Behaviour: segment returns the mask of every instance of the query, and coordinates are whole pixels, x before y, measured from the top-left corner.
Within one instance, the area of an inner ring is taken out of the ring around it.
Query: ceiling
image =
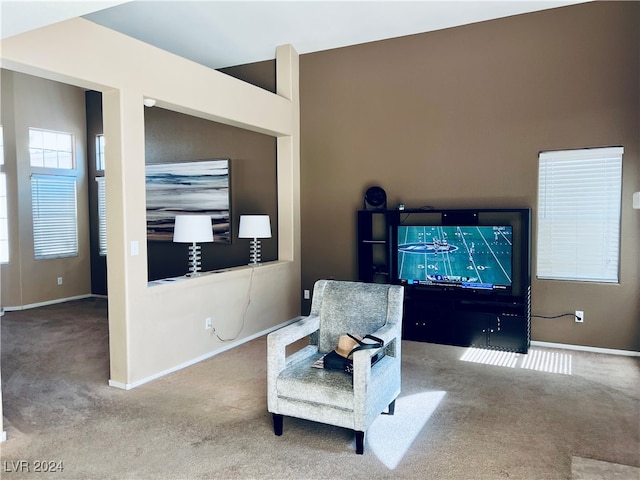
[[[505,1],[466,1],[460,0],[438,1],[427,0],[419,1],[232,1],[203,0],[197,1],[155,1],[151,0],[117,1],[14,1],[0,0],[0,34],[5,38],[80,15],[99,24],[212,68],[220,68],[273,59],[276,47],[283,44],[292,44],[298,53],[302,54],[441,29],[583,2],[579,0]]]

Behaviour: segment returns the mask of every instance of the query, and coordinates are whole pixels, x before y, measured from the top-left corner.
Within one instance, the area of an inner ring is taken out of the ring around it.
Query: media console
[[[463,346],[471,346],[527,353],[530,343],[531,268],[530,263],[531,209],[472,209],[440,210],[426,209],[386,210],[358,210],[358,276],[360,281],[403,284],[405,288],[405,306],[403,322],[403,339]]]

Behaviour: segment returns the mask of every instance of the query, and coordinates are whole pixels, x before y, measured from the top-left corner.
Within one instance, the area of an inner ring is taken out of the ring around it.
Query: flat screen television
[[[396,259],[396,279],[400,284],[438,288],[483,291],[511,295],[513,284],[512,274],[514,253],[512,225],[398,225],[396,233],[395,251]]]

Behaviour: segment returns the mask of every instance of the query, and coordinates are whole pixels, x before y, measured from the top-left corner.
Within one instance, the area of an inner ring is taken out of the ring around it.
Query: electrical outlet
[[[63,285],[63,277],[57,277],[57,284],[58,286]]]
[[[579,323],[583,323],[584,321],[584,311],[576,310],[575,313],[575,322]]]
[[[306,289],[303,291],[304,297],[305,300],[309,300],[310,298],[310,290]]]
[[[211,317],[207,317],[206,319],[205,317],[205,329],[208,330],[212,329],[212,321]]]

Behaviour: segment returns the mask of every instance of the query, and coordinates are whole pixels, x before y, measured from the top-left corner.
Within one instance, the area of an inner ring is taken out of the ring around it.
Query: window
[[[3,130],[2,126],[0,126],[0,263],[7,263],[9,259],[8,222],[8,209],[6,183],[6,175],[4,171],[4,153]]]
[[[77,216],[76,179],[71,177],[48,175],[37,175],[33,174],[31,179],[32,187],[32,207],[34,238],[34,251],[35,259],[41,259],[78,256]]]
[[[77,213],[76,180],[75,176],[63,176],[59,174],[42,174],[38,173],[31,176],[32,194],[32,209],[35,259],[59,258],[78,256]],[[74,168],[74,139],[72,134],[68,133],[29,128],[30,165],[36,171],[43,168],[61,170],[70,170]]]
[[[104,171],[105,167],[105,153],[104,155],[105,148],[105,144],[104,135],[101,134],[96,136],[96,170],[100,171]]]
[[[543,279],[571,280],[618,283],[619,261],[621,192],[623,147],[603,148],[542,152],[539,156],[539,174],[537,226],[537,277]]]
[[[39,167],[65,169],[70,169],[74,168],[73,159],[73,135],[69,133],[56,132],[32,128],[29,128],[29,135],[30,161],[32,167]]]
[[[99,255],[106,255],[107,251],[106,240],[106,196],[104,170],[105,168],[105,142],[104,135],[101,134],[96,136],[96,165],[97,175],[95,179],[98,187],[98,211],[99,233]]]

